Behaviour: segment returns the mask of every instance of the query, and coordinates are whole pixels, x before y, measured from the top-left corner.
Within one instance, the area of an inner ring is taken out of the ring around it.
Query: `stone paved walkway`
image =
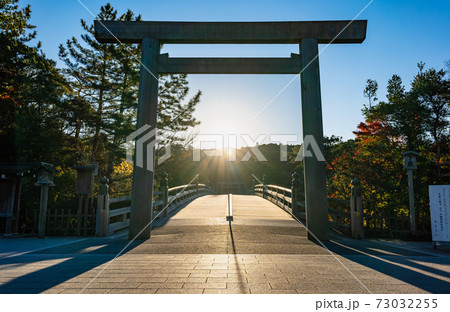
[[[259,197],[234,195],[233,200],[234,222],[225,221],[226,196],[204,196],[194,201],[186,207],[174,213],[169,219],[156,222],[151,239],[132,243],[121,256],[110,262],[129,242],[124,239],[97,239],[65,241],[63,245],[42,249],[34,248],[37,243],[46,246],[36,239],[28,239],[29,250],[39,249],[30,253],[24,253],[24,240],[17,239],[20,253],[14,253],[11,243],[14,239],[0,239],[0,293],[80,293],[146,293],[297,293],[450,293],[450,256],[448,252],[425,251],[396,244],[367,240],[357,241],[335,235],[326,245],[333,255],[322,246],[306,239],[304,228],[281,209]]]

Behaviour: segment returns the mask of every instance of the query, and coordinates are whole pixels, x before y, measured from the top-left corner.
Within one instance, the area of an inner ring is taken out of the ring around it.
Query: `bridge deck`
[[[124,239],[104,239],[90,238],[81,241],[77,240],[54,247],[45,247],[47,240],[25,239],[15,242],[11,239],[0,239],[0,293],[77,293],[84,289],[83,293],[369,293],[424,293],[450,293],[450,274],[448,253],[427,251],[402,247],[398,244],[366,240],[356,241],[336,236],[325,245],[333,254],[319,244],[306,240],[305,229],[280,208],[261,198],[253,196],[233,196],[234,221],[226,221],[226,195],[200,197],[184,208],[174,212],[169,219],[156,221],[151,240],[134,242],[124,250],[123,254],[111,261],[129,242]],[[45,249],[27,252],[26,244],[29,250],[36,249],[40,243]]]
[[[227,195],[208,195],[198,199],[171,217],[168,221],[164,220],[155,223],[155,228],[152,233],[152,238],[130,252],[167,253],[206,254],[228,254],[232,253],[247,254],[286,254],[323,253],[323,248],[305,239],[305,229],[280,208],[260,197],[255,196],[233,195],[233,221],[225,221]]]

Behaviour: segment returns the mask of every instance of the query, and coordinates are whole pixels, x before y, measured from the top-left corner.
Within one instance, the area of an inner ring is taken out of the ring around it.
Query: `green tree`
[[[426,110],[427,114],[427,118],[424,123],[429,136],[432,140],[431,145],[435,155],[435,159],[434,164],[437,183],[443,182],[443,166],[448,162],[448,158],[443,161],[442,157],[450,152],[449,148],[450,98],[450,80],[446,77],[446,73],[443,69],[439,70],[432,68],[424,71],[424,63],[418,63],[419,71],[412,83],[412,92],[421,104]],[[448,170],[448,163],[446,167]]]
[[[367,98],[368,98],[369,103],[368,104],[368,108],[367,106],[363,107],[366,109],[364,110],[371,109],[372,105],[378,100],[377,96],[378,84],[375,80],[368,79],[366,82],[366,86],[363,92],[364,96]]]
[[[36,32],[33,26],[28,23],[31,15],[31,9],[29,5],[24,8],[20,9],[16,0],[0,1],[1,30],[0,37],[0,62],[1,66],[0,85],[1,102],[0,109],[0,137],[2,142],[1,159],[9,161],[46,161],[53,162],[62,161],[63,157],[62,147],[63,135],[58,108],[67,89],[66,83],[56,66],[55,62],[46,58],[41,50],[39,41],[34,47],[29,45],[30,41],[36,38]]]
[[[439,183],[446,183],[446,179],[449,175],[449,96],[449,81],[444,70],[428,69],[424,71],[424,64],[419,62],[419,71],[412,81],[410,90],[406,90],[399,75],[395,75],[388,81],[386,101],[377,102],[377,83],[369,79],[363,93],[370,101],[362,110],[366,121],[359,123],[355,139],[344,142],[328,140],[331,145],[327,147],[328,175],[328,190],[331,197],[348,198],[351,186],[350,181],[355,177],[359,178],[362,184],[365,215],[379,215],[387,218],[383,224],[391,229],[407,229],[408,225],[405,218],[409,213],[407,179],[406,172],[403,168],[401,153],[407,150],[415,150],[421,154],[418,160],[419,169],[414,173],[416,202],[419,229],[429,231],[429,218],[428,185]]]
[[[65,73],[72,86],[74,100],[78,103],[87,103],[91,108],[83,110],[86,114],[86,118],[73,121],[77,134],[82,133],[84,144],[92,146],[91,152],[84,158],[99,161],[101,172],[110,178],[115,166],[120,164],[126,154],[123,145],[127,136],[135,129],[137,105],[137,93],[139,81],[140,57],[140,47],[132,44],[99,44],[94,37],[94,24],[88,25],[83,19],[81,22],[84,33],[81,37],[84,43],[79,42],[75,37],[67,41],[65,45],[60,45],[60,57],[65,63],[67,67]],[[186,74],[162,75],[160,81],[158,111],[159,147],[169,143],[178,143],[182,141],[186,131],[199,123],[192,115],[200,99],[201,91],[197,92],[192,98],[188,98],[189,90]],[[103,20],[140,21],[142,16],[136,16],[130,10],[119,16],[116,10],[109,3],[100,8],[100,12],[97,18]]]
[[[118,71],[118,64],[114,57],[115,47],[116,46],[98,43],[93,36],[93,25],[88,25],[85,20],[81,20],[81,25],[85,33],[81,35],[82,43],[75,36],[68,40],[65,45],[60,45],[59,57],[65,62],[67,67],[64,72],[71,85],[75,98],[80,98],[86,101],[91,107],[89,119],[93,120],[92,124],[83,124],[87,128],[85,133],[88,137],[84,138],[91,147],[90,154],[85,156],[87,160],[98,160],[106,150],[104,144],[106,140],[101,130],[104,130],[105,122],[108,118],[108,109],[112,108],[116,101],[116,91],[119,87],[115,79]],[[102,20],[115,20],[117,16],[117,11],[113,9],[111,5],[109,4],[101,7],[98,18]]]
[[[406,92],[401,79],[398,75],[393,75],[388,82],[387,91],[387,101],[381,101],[367,109],[363,109],[366,119],[371,122],[378,121],[384,122],[386,127],[390,130],[392,135],[402,140],[406,143],[408,149],[413,150],[418,148],[424,140],[426,130],[425,123],[428,117],[428,111],[424,105],[420,102],[416,93],[411,91]],[[368,85],[366,89],[370,86]]]
[[[36,54],[37,47],[31,47],[27,44],[37,36],[33,26],[28,23],[31,13],[31,9],[29,5],[19,10],[18,0],[0,0],[0,96],[1,100],[0,111],[0,137],[2,148],[0,152],[1,159],[11,161],[17,159],[15,139],[16,118],[17,112],[24,104],[21,93],[22,84],[26,76],[26,71],[32,59]]]
[[[48,59],[40,49],[40,42],[33,46],[30,41],[37,38],[33,26],[28,23],[31,15],[30,5],[20,9],[17,0],[0,1],[0,23],[1,27],[0,40],[0,92],[1,96],[0,111],[0,160],[11,162],[29,162],[44,161],[59,165],[67,163],[68,147],[70,146],[64,126],[64,120],[65,114],[64,105],[68,90],[67,82],[56,67],[56,63],[52,60]],[[33,227],[33,220],[38,210],[39,190],[34,184],[36,179],[24,177],[22,181],[21,220],[20,231],[31,231]],[[70,183],[63,184],[57,183],[50,193],[49,202],[51,207],[54,203],[54,195],[68,189],[73,193],[73,178]]]

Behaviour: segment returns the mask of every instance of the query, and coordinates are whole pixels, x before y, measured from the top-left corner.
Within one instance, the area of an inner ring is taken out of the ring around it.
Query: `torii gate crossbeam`
[[[231,74],[297,74],[301,72],[301,89],[303,136],[312,136],[323,153],[323,131],[318,52],[318,44],[345,43],[362,43],[366,38],[367,20],[356,20],[352,21],[316,21],[282,22],[155,22],[94,21],[95,37],[100,43],[141,43],[141,62],[138,105],[137,128],[147,125],[156,128],[158,95],[158,81],[159,73]],[[300,55],[292,54],[290,58],[171,58],[167,55],[160,55],[160,47],[161,43],[193,44],[212,44],[235,43],[240,44],[299,43]],[[328,210],[326,188],[326,169],[324,161],[320,161],[315,157],[304,157],[305,207],[309,239],[329,240],[328,219]],[[151,229],[149,225],[152,218],[152,208],[154,169],[134,166],[129,238],[146,239],[150,237]],[[150,152],[154,158],[154,148]]]

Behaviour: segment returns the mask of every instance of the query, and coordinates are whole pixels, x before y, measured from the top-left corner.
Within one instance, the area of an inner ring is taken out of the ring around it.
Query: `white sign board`
[[[432,240],[435,241],[446,242],[450,241],[450,185],[429,185],[430,207],[431,222],[432,236]]]

